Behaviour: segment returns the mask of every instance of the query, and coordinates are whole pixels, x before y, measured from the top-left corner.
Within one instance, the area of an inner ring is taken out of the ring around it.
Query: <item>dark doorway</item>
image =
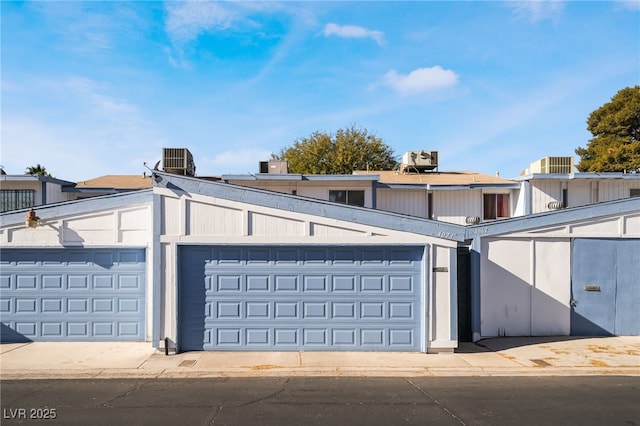
[[[470,268],[470,248],[466,246],[457,248],[457,298],[458,320],[458,338],[459,342],[472,342],[471,315],[471,291]]]

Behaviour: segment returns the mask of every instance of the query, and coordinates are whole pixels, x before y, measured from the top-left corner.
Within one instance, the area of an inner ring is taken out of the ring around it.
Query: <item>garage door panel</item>
[[[3,289],[0,299],[0,310],[3,322],[2,342],[37,340],[44,341],[67,340],[89,341],[108,340],[144,340],[144,291],[145,261],[144,250],[124,249],[59,249],[27,250],[4,250],[1,254],[3,267],[0,279]]]
[[[342,349],[355,350],[395,350],[406,350],[407,346],[415,345],[415,330],[409,329],[387,329],[382,327],[376,328],[370,327],[364,328],[342,327],[320,328],[293,327],[287,326],[261,327],[253,327],[221,326],[206,332],[201,346],[205,349],[213,344],[217,350],[233,348],[234,350],[261,349],[265,350],[274,348],[299,350],[301,346],[308,350],[338,350]]]
[[[256,349],[307,350],[420,350],[420,319],[418,315],[420,303],[420,279],[423,248],[410,249],[346,247],[226,248],[181,247],[180,251],[179,318],[179,343],[182,350]],[[199,253],[195,262],[191,251]],[[200,256],[205,250],[209,256]],[[241,256],[232,260],[231,255]]]

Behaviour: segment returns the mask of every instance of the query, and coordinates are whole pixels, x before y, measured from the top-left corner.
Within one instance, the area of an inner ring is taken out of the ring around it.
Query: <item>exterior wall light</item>
[[[39,217],[37,217],[35,211],[31,208],[27,213],[25,221],[25,226],[29,228],[36,228],[39,224]]]

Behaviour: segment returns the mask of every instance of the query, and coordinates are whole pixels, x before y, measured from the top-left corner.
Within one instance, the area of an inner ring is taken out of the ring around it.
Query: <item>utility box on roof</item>
[[[194,162],[193,157],[189,150],[185,148],[163,148],[163,170],[168,173],[186,176],[195,176],[195,172],[196,168]]]
[[[259,164],[259,173],[280,174],[288,174],[288,161],[261,161]]]
[[[421,172],[429,170],[433,170],[438,167],[438,151],[428,151],[422,150],[420,151],[412,151],[406,152],[403,156],[401,168],[403,172]]]
[[[530,165],[529,173],[558,174],[568,174],[573,173],[573,157],[545,157],[539,160],[538,160]]]

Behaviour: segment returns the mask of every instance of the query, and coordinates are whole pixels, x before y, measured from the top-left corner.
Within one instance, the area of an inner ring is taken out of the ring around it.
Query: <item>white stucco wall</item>
[[[570,309],[569,305],[570,287],[570,240],[566,239],[539,240],[518,238],[514,239],[489,239],[482,240],[481,283],[481,333],[482,337],[508,336],[568,335],[570,330]]]

